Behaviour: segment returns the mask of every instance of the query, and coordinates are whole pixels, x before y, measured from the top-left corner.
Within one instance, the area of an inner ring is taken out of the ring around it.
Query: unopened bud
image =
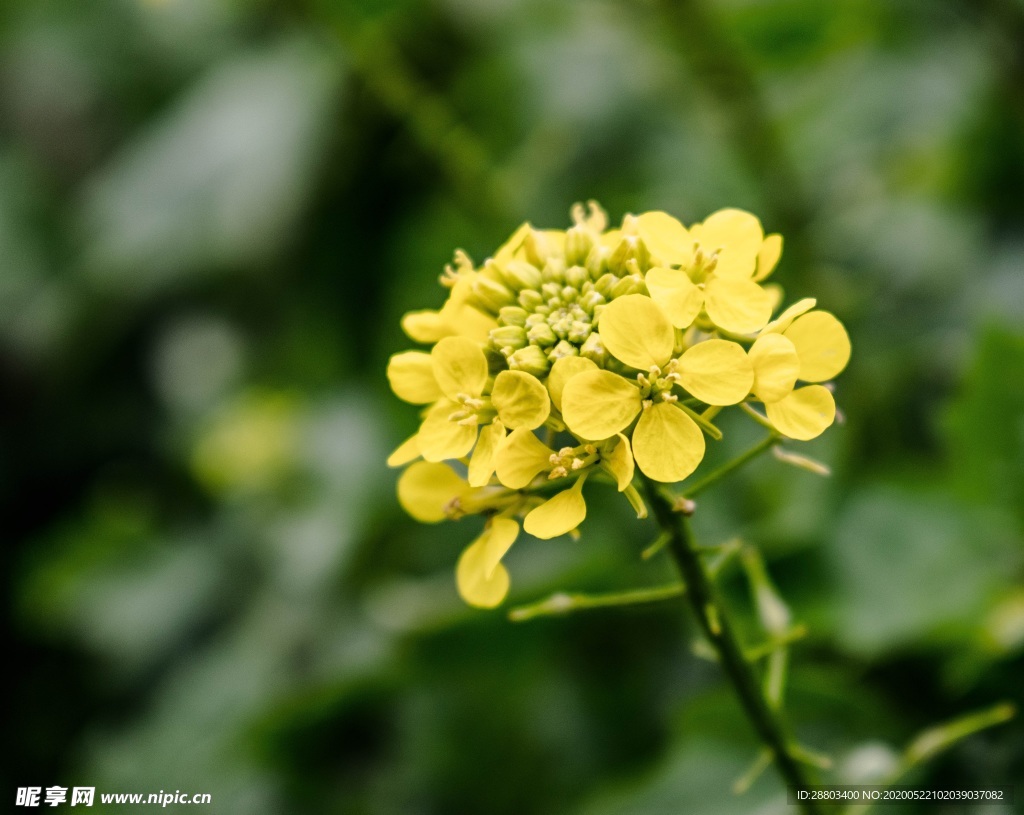
[[[550,365],[549,360],[541,349],[533,344],[514,352],[508,359],[509,367],[513,370],[519,370],[537,377],[542,377],[547,375]]]
[[[584,286],[590,283],[590,277],[588,271],[580,265],[575,265],[568,268],[565,273],[565,280],[568,286],[572,287],[578,291],[583,291]]]
[[[606,299],[599,291],[593,290],[584,294],[578,301],[578,305],[588,314],[593,315],[595,307],[606,303]]]
[[[525,326],[528,315],[528,312],[517,306],[505,306],[499,310],[499,320],[503,325],[510,326]]]
[[[552,282],[562,286],[565,279],[565,272],[566,268],[564,260],[558,257],[550,257],[544,265],[542,271],[542,278],[544,282]]]
[[[638,274],[625,277],[618,281],[612,289],[611,295],[611,299],[630,294],[644,293],[645,289],[645,285],[642,276]]]
[[[539,268],[543,267],[549,255],[551,254],[550,247],[551,242],[543,232],[531,229],[526,235],[523,246],[527,260],[535,266]]]
[[[608,354],[601,339],[599,332],[593,330],[580,349],[580,356],[590,359],[600,366],[604,366],[608,360]]]
[[[608,260],[611,252],[605,247],[600,244],[595,244],[588,256],[584,265],[587,269],[592,279],[596,281],[609,270]]]
[[[545,322],[533,326],[528,330],[527,335],[529,342],[540,346],[547,347],[555,344],[559,339],[549,324]]]
[[[584,264],[594,244],[594,235],[585,225],[577,225],[566,231],[565,255],[567,262],[571,264]]]
[[[650,258],[649,251],[642,239],[634,235],[625,235],[613,251],[608,261],[608,269],[616,274],[625,274],[627,261],[635,258],[641,270],[645,270],[649,267]]]
[[[521,307],[528,312],[535,312],[538,308],[544,304],[545,300],[539,292],[531,289],[524,289],[518,293],[518,301]]]
[[[523,261],[513,260],[508,263],[504,270],[504,276],[507,283],[516,290],[529,289],[535,289],[542,283],[541,271],[536,267]]]
[[[509,348],[516,349],[523,348],[528,344],[527,333],[524,328],[516,326],[503,326],[490,330],[489,337],[491,343],[494,348],[499,349]]]
[[[491,312],[498,313],[503,306],[512,305],[515,300],[514,294],[503,284],[481,274],[473,281],[472,290],[475,297]]]
[[[611,273],[607,273],[600,277],[595,284],[595,290],[607,300],[611,299],[612,295],[612,290],[618,281],[617,277]]]
[[[590,335],[592,331],[592,327],[590,323],[576,320],[571,323],[567,338],[570,342],[578,344],[583,343]]]
[[[569,356],[577,356],[579,352],[576,346],[563,339],[561,340],[551,349],[547,353],[549,360],[553,363],[558,359]]]

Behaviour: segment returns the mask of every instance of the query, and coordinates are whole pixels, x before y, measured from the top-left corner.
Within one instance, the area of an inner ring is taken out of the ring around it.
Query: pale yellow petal
[[[682,387],[698,399],[710,405],[731,405],[742,401],[750,392],[754,378],[752,364],[741,346],[737,343],[725,340],[712,339],[701,342],[687,350],[679,360],[677,369]]]
[[[653,366],[662,366],[670,359],[675,339],[673,327],[665,313],[651,298],[643,295],[633,294],[617,298],[607,305],[601,314],[598,326],[601,338],[608,352],[625,364],[644,371]]]
[[[774,320],[769,323],[761,332],[762,334],[773,333],[781,333],[787,329],[797,317],[811,310],[816,304],[816,299],[812,298],[804,298],[786,309]]]
[[[609,454],[602,456],[602,462],[608,471],[615,477],[618,490],[623,491],[629,486],[632,481],[634,473],[634,459],[629,439],[620,433],[617,442]]]
[[[476,440],[478,428],[476,423],[461,424],[448,418],[460,408],[456,403],[443,399],[429,411],[421,426],[417,437],[421,453],[426,461],[433,462],[460,458],[468,454]]]
[[[450,398],[454,398],[459,394],[478,396],[482,393],[488,377],[488,366],[486,357],[478,343],[464,337],[446,337],[438,342],[431,351],[434,376],[442,391]]]
[[[428,404],[436,401],[443,396],[434,374],[431,354],[419,351],[410,351],[396,354],[390,358],[387,369],[387,376],[393,391],[400,399],[413,404]]]
[[[800,379],[809,382],[822,382],[833,378],[844,369],[850,358],[851,348],[849,337],[841,322],[829,312],[815,311],[797,318],[783,334],[795,344],[801,362]]]
[[[736,209],[724,209],[710,215],[701,225],[700,238],[701,247],[705,253],[717,252],[718,258],[715,273],[724,277],[750,278],[754,274],[757,256],[763,241],[763,231],[759,220],[750,213]]]
[[[695,422],[678,407],[670,403],[659,403],[645,409],[633,433],[632,447],[636,462],[642,472],[653,480],[668,483],[674,483],[687,477],[695,470],[704,456],[705,442],[703,434]]]
[[[470,485],[474,487],[480,487],[487,484],[495,470],[497,454],[505,438],[506,428],[497,420],[482,428],[471,457],[468,469],[468,480]]]
[[[526,237],[530,232],[533,227],[527,222],[520,225],[510,238],[498,249],[493,257],[496,262],[500,265],[506,263],[514,258],[516,253],[522,245]]]
[[[540,380],[530,374],[520,371],[502,371],[497,375],[491,395],[491,399],[503,424],[512,429],[522,427],[533,429],[543,424],[550,414],[550,399],[547,390]]]
[[[634,222],[637,232],[647,246],[651,254],[664,266],[690,265],[693,254],[693,239],[683,225],[676,219],[664,212],[652,210],[635,217]]]
[[[782,400],[765,405],[767,418],[778,431],[792,439],[801,440],[813,439],[819,435],[833,423],[835,416],[835,404],[831,392],[821,385],[811,385],[795,390]]]
[[[572,487],[557,494],[543,504],[531,511],[524,519],[524,530],[539,539],[550,539],[567,533],[577,528],[586,517],[586,505],[582,493],[582,478]]]
[[[401,320],[401,326],[403,330],[413,341],[425,344],[431,344],[436,342],[451,333],[446,327],[445,322],[437,310],[421,310],[406,313]]]
[[[752,389],[755,395],[765,403],[777,402],[790,394],[795,386],[800,370],[800,360],[795,347],[784,335],[772,333],[760,336],[754,343],[748,354],[754,370],[754,383]]]
[[[398,478],[397,491],[400,504],[410,516],[424,523],[436,523],[448,518],[446,510],[453,502],[466,494],[470,490],[469,485],[448,466],[444,464],[420,461],[412,464]]]
[[[781,256],[783,245],[783,239],[781,235],[776,233],[765,237],[757,256],[757,265],[754,279],[758,281],[766,279],[774,270]]]
[[[722,277],[716,274],[708,281],[704,297],[707,314],[714,324],[727,331],[738,334],[748,334],[759,330],[765,326],[771,317],[772,307],[772,297],[759,285],[751,280]]]
[[[692,282],[684,271],[655,267],[646,272],[645,280],[650,296],[662,309],[676,328],[688,328],[700,312],[704,302],[704,292]]]
[[[537,438],[531,430],[520,428],[510,433],[501,444],[495,459],[497,477],[502,484],[512,489],[523,489],[541,472],[551,467],[550,458],[555,452]]]
[[[566,383],[575,375],[583,372],[597,370],[598,366],[591,359],[578,356],[566,356],[558,359],[553,363],[546,382],[552,401],[560,412],[562,408],[562,394]]]
[[[388,467],[400,467],[413,461],[421,456],[418,440],[418,436],[415,434],[404,442],[390,454],[386,462]]]
[[[490,522],[482,535],[462,552],[456,568],[456,584],[460,595],[467,604],[482,608],[493,608],[500,604],[507,595],[510,583],[508,572],[500,561],[516,539],[519,529],[518,524],[510,519],[496,518]]]
[[[612,437],[629,425],[641,408],[640,388],[618,375],[602,369],[578,374],[566,384],[562,396],[563,418],[571,431],[582,439],[597,441]]]

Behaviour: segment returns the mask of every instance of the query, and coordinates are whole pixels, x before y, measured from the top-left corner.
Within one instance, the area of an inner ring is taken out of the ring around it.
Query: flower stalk
[[[735,634],[731,620],[701,560],[685,516],[674,511],[672,506],[655,483],[644,477],[645,488],[656,521],[668,537],[668,549],[687,588],[684,594],[703,634],[717,655],[718,660],[733,686],[751,724],[773,758],[787,786],[793,790],[805,789],[814,785],[814,780],[796,757],[796,752],[780,712],[769,705],[759,686],[759,680]],[[803,801],[801,806],[805,815],[820,815],[823,811],[815,801]]]

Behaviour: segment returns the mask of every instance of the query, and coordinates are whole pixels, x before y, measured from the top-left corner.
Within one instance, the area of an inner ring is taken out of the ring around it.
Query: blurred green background
[[[799,449],[830,464],[828,480],[765,458],[701,501],[696,530],[708,544],[739,534],[765,552],[772,576],[811,635],[795,647],[787,706],[802,741],[835,757],[834,779],[872,779],[922,727],[1024,693],[1024,5],[1018,0],[621,0],[424,0],[296,3],[231,0],[6,0],[0,13],[0,466],[11,692],[3,796],[24,785],[90,785],[105,791],[210,791],[215,813],[522,814],[792,813],[771,770],[739,799],[728,791],[757,746],[716,666],[692,655],[694,632],[681,602],[522,623],[462,606],[453,588],[453,564],[480,521],[422,527],[400,512],[384,456],[416,427],[416,410],[391,396],[383,374],[388,355],[411,346],[397,327],[403,311],[441,305],[437,276],[457,246],[481,262],[524,220],[565,228],[571,203],[596,197],[612,215],[662,208],[691,223],[724,206],[748,208],[787,240],[777,275],[790,301],[813,294],[850,327],[855,355],[836,392],[846,422]],[[521,540],[508,557],[515,605],[561,590],[598,592],[671,580],[670,563],[637,556],[655,535],[619,500],[594,500],[580,540]],[[1024,785],[1024,724],[1019,720],[968,739],[910,779],[920,786]],[[757,432],[736,422],[708,462],[743,448]],[[744,620],[751,620],[741,573],[729,570],[724,585]]]

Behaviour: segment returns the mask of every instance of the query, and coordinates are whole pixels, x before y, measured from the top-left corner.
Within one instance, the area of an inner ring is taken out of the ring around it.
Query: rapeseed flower
[[[511,580],[502,559],[523,531],[542,540],[575,532],[586,516],[585,485],[606,481],[626,496],[640,518],[647,513],[634,482],[639,476],[662,484],[683,481],[701,465],[708,439],[723,437],[714,420],[721,410],[740,404],[779,435],[798,440],[813,439],[833,423],[837,409],[828,383],[846,366],[851,350],[842,323],[807,298],[771,317],[781,295],[777,287],[762,285],[780,260],[782,237],[765,234],[756,216],[726,208],[689,227],[662,211],[626,217],[619,228],[609,229],[606,214],[593,202],[572,208],[574,225],[563,231],[520,226],[497,252],[478,266],[460,251],[440,279],[450,293],[440,309],[407,313],[402,324],[409,337],[431,348],[394,354],[388,365],[388,381],[400,399],[424,407],[418,431],[389,457],[388,465],[406,468],[398,482],[399,502],[416,519],[429,523],[480,515],[484,528],[459,558],[455,580],[460,595],[473,606],[494,607],[505,599]]]

